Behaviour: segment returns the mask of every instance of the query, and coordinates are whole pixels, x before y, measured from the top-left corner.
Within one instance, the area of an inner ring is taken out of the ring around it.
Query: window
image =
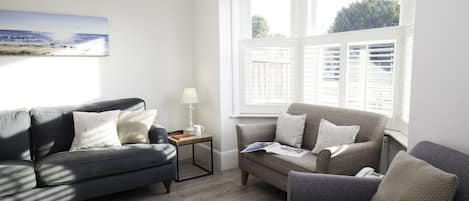
[[[240,58],[235,64],[235,101],[234,114],[275,114],[284,110],[291,102],[302,102],[337,107],[342,107],[379,113],[390,117],[390,128],[401,122],[408,122],[408,104],[410,97],[410,68],[411,56],[408,51],[412,44],[405,41],[411,40],[412,34],[406,34],[408,26],[400,26],[400,0],[290,0],[235,0],[234,37],[235,56]]]
[[[251,27],[252,38],[286,38],[290,36],[291,10],[291,4],[290,0],[251,0],[249,5],[250,9],[250,17],[251,23]]]
[[[312,13],[310,17],[314,20],[311,31],[311,35],[352,31],[386,27],[399,26],[400,3],[395,0],[316,0],[310,0],[310,2],[312,9],[308,10]]]
[[[246,104],[272,104],[289,102],[293,100],[291,93],[293,90],[294,84],[289,83],[295,72],[294,73],[295,68],[292,67],[292,56],[293,52],[292,48],[284,47],[258,47],[254,48],[250,48],[246,49],[247,54],[246,57],[245,72],[246,92]]]
[[[270,42],[266,43],[262,41],[249,41],[241,44],[242,53],[241,57],[244,59],[241,62],[243,67],[240,71],[240,79],[242,83],[240,87],[244,93],[240,94],[242,98],[242,102],[245,107],[241,107],[241,113],[278,113],[280,108],[279,105],[284,105],[295,101],[296,97],[296,85],[295,80],[298,75],[297,72],[298,67],[296,63],[296,53],[297,41],[287,40],[286,41]]]
[[[373,29],[356,32],[345,32],[319,36],[307,37],[301,40],[303,51],[302,58],[303,82],[302,99],[297,100],[307,103],[338,107],[342,107],[379,113],[387,116],[392,119],[401,114],[400,107],[395,105],[401,101],[397,97],[400,93],[396,94],[397,80],[397,64],[399,60],[398,46],[402,45],[404,41],[402,35],[405,28],[401,27],[390,27],[392,28]]]

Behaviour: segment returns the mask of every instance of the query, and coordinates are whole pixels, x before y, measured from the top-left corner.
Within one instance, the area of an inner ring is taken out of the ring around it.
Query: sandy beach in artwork
[[[69,34],[65,37],[57,37],[57,34],[42,32],[7,30],[0,30],[0,55],[25,55],[48,56],[95,56],[108,55],[108,36],[100,34]]]
[[[90,50],[86,49],[81,50],[64,48],[57,48],[37,46],[29,46],[7,45],[0,45],[0,55],[18,56],[22,55],[39,56],[97,56],[106,55],[110,54],[105,50],[99,51]]]

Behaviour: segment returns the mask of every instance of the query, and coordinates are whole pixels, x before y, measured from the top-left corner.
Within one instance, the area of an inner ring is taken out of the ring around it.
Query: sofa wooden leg
[[[171,187],[171,182],[173,181],[169,180],[165,180],[167,181],[163,181],[164,187],[165,185],[166,193],[170,193]]]
[[[243,186],[246,185],[248,180],[249,174],[247,171],[241,170],[241,182]]]

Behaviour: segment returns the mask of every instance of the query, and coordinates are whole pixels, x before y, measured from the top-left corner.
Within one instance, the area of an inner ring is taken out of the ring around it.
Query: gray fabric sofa
[[[125,110],[136,111],[145,109],[145,103],[142,99],[132,98],[100,102],[79,106],[44,108],[33,108],[29,111],[21,110],[0,112],[0,201],[31,201],[35,200],[52,201],[59,201],[82,200],[139,187],[158,182],[163,182],[169,193],[171,181],[175,174],[175,160],[176,152],[175,147],[167,143],[167,131],[163,128],[152,127],[149,134],[151,144],[133,144],[120,147],[105,149],[92,149],[73,152],[69,151],[74,135],[72,111],[99,112],[113,110]]]
[[[378,188],[381,181],[380,179],[365,178],[361,178],[349,176],[337,176],[321,174],[302,173],[293,171],[289,173],[288,200],[291,201],[370,201]],[[469,201],[469,155],[464,154],[455,150],[430,142],[421,142],[414,147],[410,154],[431,164],[436,167],[453,174],[457,175],[459,183],[454,201]]]
[[[272,154],[268,154],[264,152],[244,153],[239,153],[239,167],[242,172],[242,185],[246,184],[249,174],[253,175],[282,190],[287,191],[287,177],[289,171],[309,172],[348,175],[354,175],[365,166],[378,168],[385,126],[387,118],[378,114],[361,111],[330,107],[297,103],[293,103],[289,108],[287,112],[294,115],[307,114],[303,139],[302,148],[308,150],[312,150],[316,143],[319,125],[322,118],[338,125],[359,125],[360,129],[354,144],[341,146],[334,151],[330,149],[323,150],[317,155],[309,153],[301,158],[295,158]],[[238,150],[242,150],[248,145],[254,142],[261,141],[273,141],[275,137],[276,124],[253,124],[249,125],[237,125]]]

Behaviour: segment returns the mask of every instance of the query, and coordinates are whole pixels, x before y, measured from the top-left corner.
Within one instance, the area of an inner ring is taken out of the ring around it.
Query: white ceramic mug
[[[205,127],[201,125],[193,125],[194,130],[193,133],[195,136],[201,136],[203,132],[205,129]]]

